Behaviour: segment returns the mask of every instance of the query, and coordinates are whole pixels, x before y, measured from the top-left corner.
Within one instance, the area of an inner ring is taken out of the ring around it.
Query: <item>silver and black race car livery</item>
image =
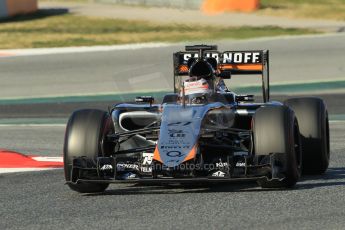
[[[217,46],[198,45],[186,47],[185,51],[174,53],[174,92],[166,95],[160,103],[155,103],[154,98],[147,96],[136,97],[135,102],[115,104],[108,112],[94,109],[86,109],[75,111],[69,119],[66,130],[64,148],[64,159],[65,179],[70,188],[79,192],[100,192],[105,190],[110,183],[155,183],[159,184],[180,183],[215,183],[252,180],[257,181],[261,187],[290,187],[295,185],[302,173],[317,174],[323,173],[328,168],[329,158],[329,131],[327,107],[321,99],[312,97],[293,98],[283,102],[271,101],[269,87],[269,52],[266,50],[218,52]],[[238,95],[227,88],[224,80],[228,80],[236,75],[261,75],[263,101],[256,104],[254,95]]]

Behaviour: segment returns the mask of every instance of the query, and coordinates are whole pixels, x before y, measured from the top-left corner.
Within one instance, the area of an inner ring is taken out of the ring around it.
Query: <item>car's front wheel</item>
[[[299,125],[293,111],[285,106],[271,106],[267,107],[263,107],[258,109],[253,119],[254,150],[257,157],[271,164],[271,174],[265,178],[258,181],[259,185],[264,188],[275,188],[290,187],[294,186],[300,177],[301,173],[302,157],[300,143]],[[270,178],[270,177],[280,176],[278,178]],[[275,175],[275,174],[277,170],[280,172]]]
[[[66,128],[64,144],[64,168],[65,178],[67,182],[72,182],[72,165],[73,159],[80,157],[84,157],[91,161],[95,161],[95,158],[102,155],[102,146],[104,137],[111,128],[111,122],[108,113],[104,111],[91,109],[75,111],[70,117]],[[108,184],[100,183],[81,183],[73,184],[69,183],[68,186],[73,190],[82,193],[95,193],[104,191],[108,186]]]

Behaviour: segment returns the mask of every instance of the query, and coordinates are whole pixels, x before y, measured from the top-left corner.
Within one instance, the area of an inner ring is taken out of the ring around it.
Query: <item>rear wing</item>
[[[263,98],[265,102],[269,101],[269,51],[267,50],[234,51],[229,51],[221,52],[217,51],[217,46],[211,46],[199,45],[197,46],[187,46],[186,49],[188,51],[183,51],[174,53],[173,57],[174,63],[174,83],[176,84],[178,80],[179,76],[185,76],[189,74],[188,62],[191,58],[198,59],[203,59],[207,61],[207,59],[212,58],[216,60],[217,64],[216,69],[219,76],[223,72],[230,72],[232,76],[237,75],[260,75],[262,79]],[[176,85],[175,87],[175,93],[176,91]]]

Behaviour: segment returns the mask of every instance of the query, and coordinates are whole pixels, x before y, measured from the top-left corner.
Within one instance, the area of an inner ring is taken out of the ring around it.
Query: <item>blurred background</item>
[[[0,107],[4,108],[0,114],[3,119],[41,116],[67,119],[69,112],[86,105],[100,107],[120,101],[132,100],[138,94],[152,94],[159,100],[164,94],[173,90],[173,82],[172,53],[184,49],[184,45],[199,44],[217,44],[220,51],[233,50],[270,50],[270,76],[272,99],[281,99],[295,95],[320,95],[332,104],[340,105],[341,101],[328,98],[341,98],[345,91],[344,62],[345,0],[339,0],[191,0],[23,0],[0,0],[0,74],[3,87],[0,91]],[[261,94],[261,77],[245,76],[236,76],[227,82],[230,89],[238,93]],[[32,108],[26,111],[25,115],[16,110],[20,105]],[[332,109],[335,115],[341,115],[338,105]]]

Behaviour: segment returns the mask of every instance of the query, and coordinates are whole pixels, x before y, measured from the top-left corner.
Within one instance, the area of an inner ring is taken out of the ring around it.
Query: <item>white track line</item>
[[[139,44],[131,44],[119,45],[105,46],[73,47],[51,48],[45,48],[23,49],[0,50],[0,58],[3,58],[17,56],[33,56],[39,55],[60,54],[77,53],[96,52],[103,51],[126,50],[135,50],[147,48],[154,48],[167,47],[172,45],[168,43],[141,43]]]
[[[0,124],[0,127],[66,127],[66,124]]]
[[[345,120],[330,120],[329,123],[344,123],[345,121]]]
[[[327,33],[323,34],[314,34],[296,35],[286,35],[276,36],[266,37],[252,38],[237,40],[233,40],[233,42],[238,43],[258,42],[265,41],[284,40],[293,40],[307,38],[305,39],[312,38],[319,38],[338,37],[345,36],[345,33]],[[222,41],[228,41],[226,40],[219,40]]]
[[[36,161],[45,162],[63,162],[63,157],[50,157],[39,156],[35,157],[29,157],[32,159]]]
[[[10,173],[23,172],[28,172],[41,171],[50,170],[63,169],[61,168],[0,168],[0,174]]]
[[[41,55],[58,54],[78,53],[95,52],[105,51],[124,50],[133,50],[149,48],[156,48],[176,46],[183,46],[186,44],[191,44],[191,42],[187,42],[183,43],[179,42],[180,43],[148,43],[126,44],[121,45],[99,46],[92,46],[70,47],[46,48],[18,49],[0,49],[0,59],[3,58],[21,56],[30,56]],[[254,38],[239,40],[233,40],[229,39],[223,40],[217,40],[220,42],[230,41],[234,43],[248,43],[264,41],[281,40],[299,39],[308,38],[316,38],[331,37],[344,36],[344,33],[326,33],[328,34],[310,35],[300,35],[296,36],[292,35],[288,35],[271,37],[266,37]],[[198,43],[197,41],[193,43]]]

